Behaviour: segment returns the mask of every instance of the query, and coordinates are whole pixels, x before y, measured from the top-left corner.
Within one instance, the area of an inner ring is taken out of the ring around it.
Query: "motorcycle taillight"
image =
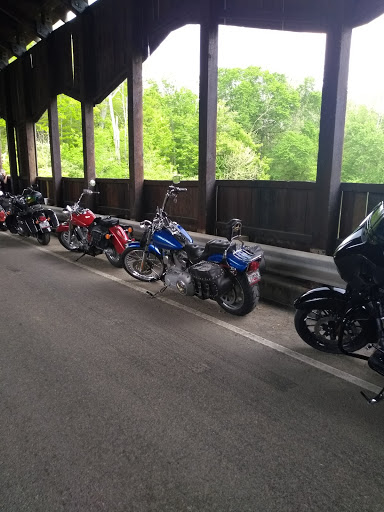
[[[249,263],[247,271],[249,272],[253,272],[259,269],[260,263],[260,261],[256,260],[254,260]]]

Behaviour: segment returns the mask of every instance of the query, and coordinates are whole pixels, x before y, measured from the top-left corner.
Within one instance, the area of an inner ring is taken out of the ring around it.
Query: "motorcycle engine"
[[[191,276],[188,271],[183,271],[177,268],[173,267],[166,272],[164,279],[164,284],[169,287],[174,288],[180,293],[184,295],[193,296],[195,292],[194,282]]]

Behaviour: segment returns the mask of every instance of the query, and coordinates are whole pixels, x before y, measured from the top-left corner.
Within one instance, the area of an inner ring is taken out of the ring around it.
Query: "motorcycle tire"
[[[72,239],[73,240],[77,243],[72,242],[74,241],[69,241],[69,231],[61,231],[58,235],[58,239],[61,245],[67,250],[76,252],[79,251],[79,245],[77,241],[77,240],[73,234]]]
[[[320,351],[329,353],[338,354],[342,353],[338,345],[338,327],[341,321],[339,312],[337,310],[325,309],[318,309],[314,306],[306,309],[300,309],[295,312],[294,323],[297,332],[303,341],[312,347]],[[357,311],[355,320],[353,317],[346,323],[343,339],[343,348],[348,352],[356,352],[375,340],[375,323],[373,319],[362,320],[358,318],[360,316]]]
[[[122,268],[123,266],[123,261],[122,254],[117,253],[115,247],[111,247],[107,249],[106,248],[105,254],[108,260],[114,267],[118,268]]]
[[[42,232],[44,233],[39,233],[37,234],[37,238],[38,242],[42,245],[48,245],[50,241],[50,232]]]
[[[256,306],[259,300],[260,295],[258,283],[252,286],[249,285],[247,277],[245,274],[240,274],[233,277],[233,287],[226,293],[216,299],[216,300],[222,309],[231,314],[238,316],[243,316],[251,312]]]
[[[144,269],[141,269],[142,261],[145,252],[143,249],[136,247],[132,247],[126,249],[122,255],[124,269],[133,277],[141,281],[150,282],[160,280],[164,272],[164,264],[158,255],[151,253],[147,253]]]

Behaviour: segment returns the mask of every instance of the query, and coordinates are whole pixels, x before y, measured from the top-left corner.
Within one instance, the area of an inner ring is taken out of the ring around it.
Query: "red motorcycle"
[[[109,261],[113,266],[121,268],[123,264],[121,256],[131,239],[133,230],[131,226],[122,227],[119,223],[119,219],[110,217],[104,218],[98,217],[88,208],[81,206],[80,203],[84,195],[89,195],[99,193],[88,189],[84,189],[76,203],[72,206],[67,206],[63,211],[68,216],[68,220],[60,224],[56,229],[59,241],[64,248],[70,251],[79,252],[93,256],[104,253]]]

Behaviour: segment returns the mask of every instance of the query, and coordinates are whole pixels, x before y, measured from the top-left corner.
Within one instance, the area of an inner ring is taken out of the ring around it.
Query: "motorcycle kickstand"
[[[83,253],[80,257],[75,260],[75,262],[79,261],[83,256],[85,256],[86,253],[84,251]]]
[[[164,292],[167,288],[169,286],[165,285],[160,289],[160,290],[155,293],[153,293],[147,290],[146,292],[151,298],[155,298],[156,297],[160,294]]]
[[[366,399],[369,404],[374,404],[379,402],[384,399],[384,387],[378,394],[370,398],[362,391],[361,392],[362,396]]]

